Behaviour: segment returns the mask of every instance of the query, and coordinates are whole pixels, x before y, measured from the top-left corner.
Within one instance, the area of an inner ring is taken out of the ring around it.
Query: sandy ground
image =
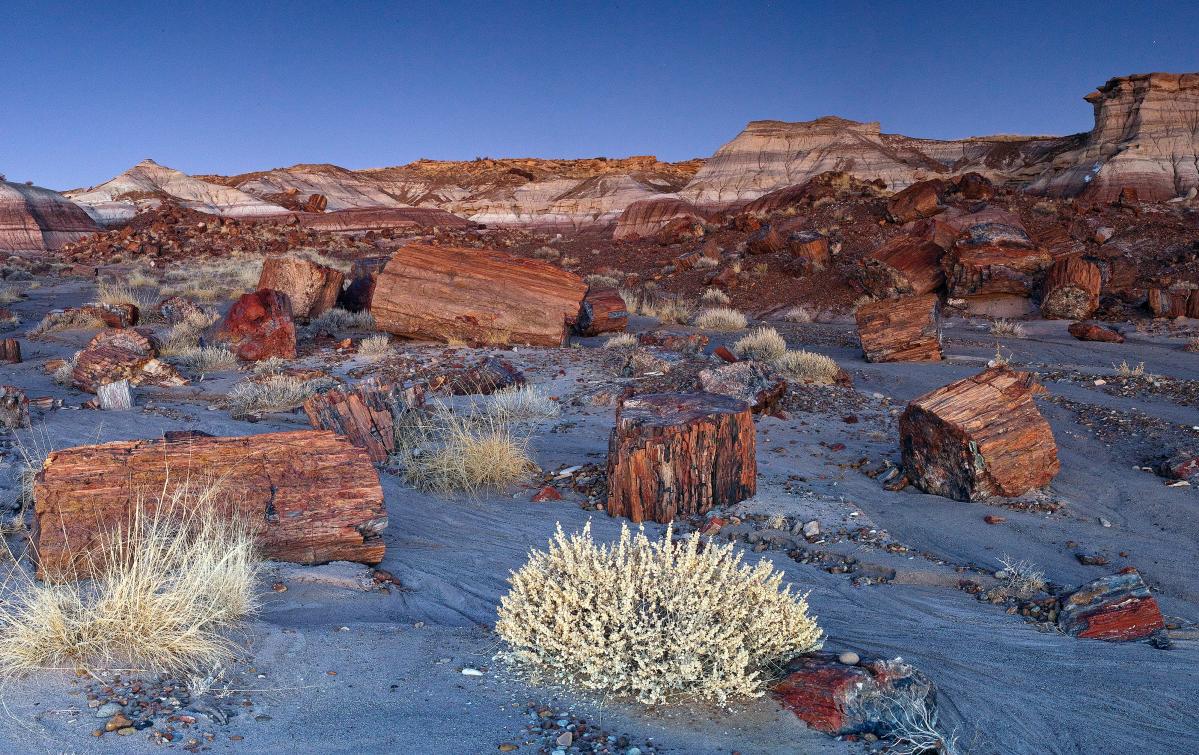
[[[995,339],[972,323],[957,320],[946,327],[946,363],[869,365],[844,340],[850,324],[778,325],[791,344],[828,353],[852,374],[858,394],[850,404],[759,421],[760,493],[736,509],[820,520],[826,532],[857,525],[876,528],[911,550],[906,556],[851,542],[837,545],[862,561],[897,569],[894,583],[855,588],[848,577],[796,562],[779,550],[745,554],[750,561],[769,556],[808,597],[832,648],[905,658],[936,681],[945,717],[968,753],[1185,753],[1199,751],[1199,644],[1193,639],[1199,599],[1194,579],[1199,556],[1199,493],[1190,488],[1167,488],[1159,477],[1133,469],[1176,447],[1199,442],[1199,409],[1155,396],[1115,397],[1086,381],[1049,382],[1050,398],[1041,402],[1059,444],[1062,470],[1043,497],[1062,502],[1055,513],[1019,510],[996,503],[959,503],[912,491],[892,492],[848,465],[861,458],[898,459],[895,420],[909,398],[978,370],[995,351]],[[272,566],[266,582],[282,581],[287,592],[268,592],[262,614],[245,630],[246,656],[229,674],[232,687],[253,700],[222,726],[201,720],[196,732],[212,732],[211,751],[277,752],[488,753],[509,742],[532,754],[543,745],[525,734],[530,703],[581,716],[641,747],[674,753],[859,752],[864,748],[813,732],[766,697],[728,710],[646,710],[526,685],[491,660],[498,643],[490,629],[508,572],[522,564],[529,548],[543,547],[557,523],[572,531],[591,519],[597,537],[615,538],[622,522],[580,507],[579,496],[532,504],[528,487],[468,500],[431,497],[383,475],[390,520],[383,563],[405,586],[387,593],[367,586],[370,571],[358,565]],[[994,571],[1005,553],[1037,563],[1051,582],[1071,586],[1134,564],[1154,590],[1168,619],[1180,625],[1173,649],[1084,641],[1046,631],[955,589],[956,567]],[[0,380],[68,404],[35,419],[36,433],[59,447],[104,440],[156,437],[172,429],[199,429],[216,434],[248,434],[307,426],[301,414],[281,415],[256,423],[233,420],[210,402],[234,380],[229,375],[174,391],[182,400],[139,394],[134,412],[109,413],[72,409],[87,397],[52,384],[40,364],[79,347],[88,334],[69,334],[51,341],[23,340],[25,363],[0,366]],[[162,749],[141,735],[90,737],[96,724],[71,678],[50,672],[10,683],[1,691],[8,715],[0,714],[0,748],[5,752],[146,752]],[[1177,380],[1199,380],[1199,356],[1180,351],[1181,341],[1133,334],[1125,345],[1081,343],[1066,335],[1064,322],[1033,322],[1024,340],[1002,339],[1014,365],[1109,377],[1121,359]],[[569,405],[560,418],[545,422],[534,437],[535,458],[545,470],[604,459],[613,408]],[[580,389],[576,378],[602,379],[587,351],[517,351],[516,363],[563,370],[529,369],[530,381],[568,399]],[[76,283],[43,287],[12,307],[23,317],[20,334],[50,308],[78,302],[86,290]],[[1135,422],[1113,441],[1083,423],[1109,410],[1170,424],[1170,447]],[[4,498],[13,498],[19,455],[10,447],[3,459]],[[1109,566],[1082,566],[1073,554],[1080,549],[1109,556]],[[983,523],[989,512],[1007,517],[1002,526]],[[482,669],[482,676],[464,676],[462,668]]]

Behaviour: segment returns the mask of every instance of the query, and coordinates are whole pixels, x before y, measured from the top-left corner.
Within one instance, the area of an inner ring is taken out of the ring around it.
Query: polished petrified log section
[[[866,360],[872,362],[917,361],[939,361],[943,358],[938,318],[940,301],[936,294],[881,300],[864,304],[855,312],[859,338]]]

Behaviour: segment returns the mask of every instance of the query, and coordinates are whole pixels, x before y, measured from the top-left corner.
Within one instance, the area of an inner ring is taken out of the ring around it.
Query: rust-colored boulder
[[[1067,257],[1057,260],[1050,268],[1043,287],[1044,294],[1040,309],[1043,317],[1047,319],[1060,319],[1083,320],[1093,315],[1098,307],[1102,279],[1099,267],[1093,263],[1078,257]]]
[[[893,222],[904,223],[933,216],[945,210],[942,200],[946,186],[944,181],[937,179],[916,182],[889,198],[887,202],[887,215]]]
[[[984,176],[976,172],[969,172],[951,179],[949,190],[965,199],[974,200],[988,200],[994,197],[995,193],[994,184]]]
[[[863,260],[864,284],[869,292],[878,298],[893,298],[903,296],[920,296],[938,291],[945,283],[945,274],[940,261],[945,251],[934,242],[917,236],[903,235],[892,239]]]
[[[583,336],[595,336],[603,333],[624,331],[627,326],[629,314],[625,302],[616,289],[600,289],[588,291],[582,303],[576,323],[576,332]]]
[[[941,337],[938,319],[940,302],[936,295],[917,296],[878,300],[861,305],[855,313],[859,338],[866,360],[870,362],[914,361],[938,361],[942,359]]]
[[[1051,428],[1034,403],[1033,394],[1042,390],[1032,375],[1000,366],[936,389],[913,400],[900,417],[899,428],[902,462],[911,482],[924,491],[956,500],[971,501],[997,496],[1014,497],[1047,484],[1061,469]]]
[[[1086,341],[1118,343],[1123,343],[1125,339],[1119,332],[1109,327],[1090,322],[1074,322],[1068,328],[1069,334],[1079,340]]]
[[[1110,641],[1128,641],[1146,639],[1164,634],[1165,624],[1158,604],[1135,569],[1129,569],[1117,574],[1103,577],[1084,585],[1062,599],[1057,624],[1062,631],[1080,638]]]
[[[35,509],[32,536],[40,576],[61,577],[86,572],[86,562],[104,532],[127,521],[139,499],[150,500],[181,485],[218,482],[226,493],[217,499],[262,528],[257,538],[266,558],[309,564],[340,560],[377,564],[385,552],[380,533],[387,524],[382,487],[366,453],[330,431],[299,431],[237,437],[213,437],[195,433],[179,434],[172,439],[123,441],[58,450],[49,454],[34,484]]]
[[[230,344],[239,358],[246,361],[259,361],[275,357],[290,359],[296,358],[296,338],[289,297],[284,293],[270,289],[261,289],[255,292],[244,294],[233,305],[219,324],[214,335],[216,339]]]
[[[272,256],[265,259],[257,288],[278,291],[288,295],[293,319],[305,321],[318,316],[335,305],[344,280],[344,274],[337,270],[299,257]]]
[[[446,341],[455,340],[474,345],[517,344],[540,346],[563,346],[567,340],[569,323],[575,319],[587,288],[578,276],[547,263],[492,250],[415,244],[398,249],[380,274],[372,297],[371,310],[379,329],[399,336]]]

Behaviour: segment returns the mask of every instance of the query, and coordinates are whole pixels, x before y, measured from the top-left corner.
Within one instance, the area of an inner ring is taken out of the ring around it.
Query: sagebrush
[[[762,362],[771,362],[783,356],[787,350],[787,344],[781,335],[773,328],[766,326],[762,326],[754,329],[734,343],[732,350],[739,358],[756,360]]]

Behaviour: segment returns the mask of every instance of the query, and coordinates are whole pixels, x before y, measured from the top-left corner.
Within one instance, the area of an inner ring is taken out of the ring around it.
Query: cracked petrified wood
[[[20,363],[22,360],[21,349],[19,341],[14,338],[5,338],[0,341],[0,361],[8,363]]]
[[[303,408],[313,428],[334,431],[346,437],[354,446],[364,449],[373,462],[384,463],[395,450],[395,412],[402,404],[393,394],[392,386],[382,386],[366,383],[349,390],[337,388],[313,395],[305,401]]]
[[[548,263],[492,250],[413,244],[397,250],[378,277],[371,299],[371,312],[379,329],[403,337],[444,341],[459,341],[472,345],[519,344],[541,346],[561,346],[566,343],[569,327],[577,316],[587,287],[579,277]]]
[[[617,290],[609,289],[588,290],[580,309],[576,324],[576,331],[583,336],[594,336],[610,332],[623,332],[626,328],[629,316],[625,302]]]
[[[1131,567],[1117,574],[1103,577],[1084,585],[1062,599],[1062,607],[1057,622],[1062,631],[1081,638],[1111,641],[1125,641],[1145,639],[1164,632],[1165,624],[1159,606],[1137,571]]]
[[[941,337],[938,320],[940,302],[936,294],[880,300],[861,305],[855,313],[859,338],[866,360],[872,362],[917,361],[940,361],[942,357]]]
[[[247,361],[259,361],[275,357],[290,359],[296,358],[296,342],[295,327],[292,317],[290,299],[286,293],[271,289],[261,289],[243,295],[235,302],[215,330],[214,339],[229,343],[240,359]]]
[[[662,393],[629,397],[618,407],[615,426],[610,436],[608,460],[608,513],[613,516],[624,516],[636,521],[670,522],[677,516],[703,513],[715,506],[734,504],[755,494],[756,485],[755,427],[748,402],[706,393]]]
[[[1076,256],[1071,256],[1056,261],[1049,270],[1043,288],[1044,294],[1040,309],[1042,316],[1047,319],[1060,319],[1083,320],[1092,316],[1098,307],[1102,278],[1099,267],[1093,263]]]
[[[72,385],[83,392],[97,393],[100,386],[125,380],[132,385],[152,385],[166,387],[187,385],[188,381],[172,366],[146,353],[104,342],[78,352],[71,374]]]
[[[344,274],[338,270],[298,257],[273,256],[265,258],[257,289],[268,289],[283,292],[288,296],[293,318],[303,321],[316,317],[332,308],[336,303],[344,281]]]
[[[941,261],[944,250],[933,241],[910,235],[903,235],[895,238],[874,252],[863,261],[864,284],[871,294],[881,298],[928,294],[939,290],[946,281]]]
[[[1060,469],[1052,430],[1034,403],[1033,394],[1042,390],[1032,375],[1000,366],[936,389],[913,400],[900,417],[899,428],[903,463],[911,482],[924,491],[958,500],[978,500],[994,496],[1014,497],[1047,484]]]
[[[128,521],[136,505],[153,505],[160,493],[180,485],[220,484],[222,493],[219,498],[259,529],[258,536],[263,555],[272,559],[310,564],[341,560],[377,564],[385,554],[381,533],[388,523],[378,476],[366,452],[330,431],[296,431],[237,437],[216,437],[184,433],[169,440],[134,440],[76,447],[50,453],[35,480],[33,542],[40,575],[55,576],[86,572],[88,557],[106,533]]]

